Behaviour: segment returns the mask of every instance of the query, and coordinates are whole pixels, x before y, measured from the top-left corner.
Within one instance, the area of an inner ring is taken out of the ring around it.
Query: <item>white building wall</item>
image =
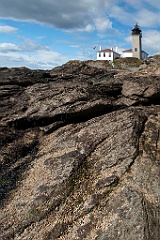
[[[123,52],[123,58],[130,57],[132,57],[132,52]]]
[[[133,57],[133,53],[131,52],[123,52],[123,56],[122,57],[124,58],[129,57]],[[148,54],[147,53],[142,51],[141,54],[141,59],[144,60],[148,58]]]
[[[113,52],[97,52],[97,60],[106,60],[111,61],[109,60],[113,61]]]

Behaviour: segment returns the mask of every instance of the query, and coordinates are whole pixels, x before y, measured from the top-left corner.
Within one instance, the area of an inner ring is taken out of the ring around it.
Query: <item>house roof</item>
[[[132,49],[127,49],[129,50],[124,50],[123,53],[132,53]],[[148,55],[148,53],[142,50],[142,52]]]
[[[142,50],[142,52],[148,55],[150,55],[148,53]]]
[[[109,49],[104,49],[102,50],[97,51],[99,52],[113,52],[113,50]]]
[[[132,51],[132,49],[127,49],[129,50],[125,50],[122,52],[127,53],[131,53]]]
[[[104,50],[100,50],[96,52],[111,52],[115,53],[119,55],[122,55],[120,54],[119,53],[114,51],[115,50],[109,49],[102,49]]]

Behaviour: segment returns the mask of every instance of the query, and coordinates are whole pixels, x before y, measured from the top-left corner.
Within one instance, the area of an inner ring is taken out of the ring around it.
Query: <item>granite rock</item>
[[[160,127],[160,75],[137,75],[121,73],[102,62],[86,61],[72,61],[62,66],[48,71],[25,69],[27,68],[13,69],[4,68],[0,69],[0,168],[0,239],[4,240],[11,239],[17,240],[26,239],[88,240],[159,240],[160,232],[160,177],[160,139],[159,135]]]

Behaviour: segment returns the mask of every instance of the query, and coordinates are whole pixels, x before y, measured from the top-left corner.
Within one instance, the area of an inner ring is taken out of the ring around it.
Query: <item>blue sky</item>
[[[138,23],[142,30],[142,44],[143,50],[147,52],[150,56],[160,53],[160,0],[83,0],[79,1],[71,0],[7,0],[0,0],[0,67],[18,67],[25,66],[32,69],[51,69],[73,59],[84,60],[91,59],[96,60],[96,53],[100,47],[105,48],[118,47],[120,53],[124,50],[131,48],[131,31],[134,25]]]

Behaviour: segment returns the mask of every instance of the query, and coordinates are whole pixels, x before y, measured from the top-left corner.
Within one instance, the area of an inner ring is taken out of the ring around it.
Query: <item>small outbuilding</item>
[[[122,56],[124,58],[128,57],[132,57],[133,53],[132,55],[132,49],[127,49],[129,50],[124,50]]]
[[[133,54],[133,53],[132,49],[127,50],[123,51],[122,58],[130,57],[134,57]],[[141,60],[144,60],[148,58],[148,55],[145,51],[141,51]]]

